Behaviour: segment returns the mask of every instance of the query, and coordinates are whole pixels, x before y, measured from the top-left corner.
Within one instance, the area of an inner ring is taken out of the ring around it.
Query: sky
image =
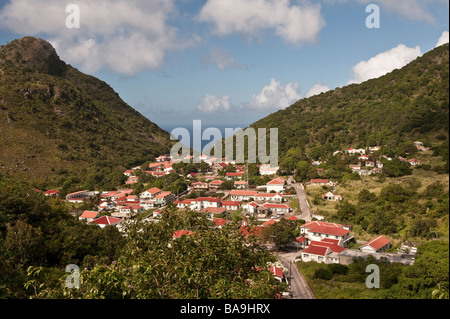
[[[164,129],[192,126],[193,120],[202,120],[202,127],[244,127],[303,98],[340,87],[378,77],[403,66],[437,46],[449,41],[449,0],[325,0],[319,1],[297,0],[130,0],[69,0],[0,0],[0,45],[25,36],[33,36],[45,39],[53,45],[61,59],[85,73],[90,74],[108,83],[124,101]]]

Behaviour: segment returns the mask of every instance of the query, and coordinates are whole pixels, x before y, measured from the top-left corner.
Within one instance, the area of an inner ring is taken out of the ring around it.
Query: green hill
[[[449,109],[449,46],[447,44],[430,51],[404,67],[379,78],[359,84],[350,85],[299,101],[287,108],[272,114],[254,123],[249,127],[258,128],[279,128],[279,149],[280,159],[293,152],[307,153],[310,159],[317,159],[324,157],[337,150],[381,145],[386,152],[399,155],[410,151],[414,140],[419,140],[429,147],[434,147],[442,155],[448,155]]]
[[[110,179],[119,179],[118,168],[141,164],[157,155],[169,152],[171,146],[170,135],[125,103],[111,87],[99,79],[82,73],[60,60],[52,46],[45,41],[31,37],[25,37],[0,47],[0,175],[32,181],[39,181],[42,185],[61,184],[67,181],[92,184]]]

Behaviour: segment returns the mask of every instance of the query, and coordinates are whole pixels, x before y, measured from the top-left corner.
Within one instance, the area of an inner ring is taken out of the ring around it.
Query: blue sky
[[[304,0],[156,0],[152,1],[84,0],[66,2],[58,0],[0,0],[0,43],[3,44],[26,35],[41,37],[52,43],[63,60],[84,72],[95,76],[109,83],[123,100],[161,127],[191,126],[194,119],[201,119],[203,126],[245,126],[300,99],[320,92],[377,77],[403,66],[441,43],[448,42],[449,18],[449,0],[399,0],[395,1],[343,0],[308,1]],[[380,28],[366,28],[366,7],[370,4],[377,4],[380,10]],[[80,28],[68,29],[65,24],[70,12],[64,12],[69,2],[78,5],[80,12]]]

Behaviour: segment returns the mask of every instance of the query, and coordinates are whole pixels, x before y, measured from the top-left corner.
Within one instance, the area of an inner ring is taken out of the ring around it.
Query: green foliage
[[[393,159],[392,161],[388,161],[383,167],[383,173],[387,175],[389,177],[399,177],[412,174],[412,170],[410,165],[408,162],[404,162],[397,159]]]

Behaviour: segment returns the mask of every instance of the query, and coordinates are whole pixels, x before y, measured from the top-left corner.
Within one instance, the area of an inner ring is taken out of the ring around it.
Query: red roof
[[[226,208],[222,207],[207,207],[200,212],[204,213],[217,214],[221,214],[225,212],[226,212]]]
[[[231,196],[235,195],[236,196],[254,196],[258,194],[258,192],[256,191],[246,191],[232,190],[230,193]]]
[[[305,237],[301,236],[302,237],[299,237],[295,240],[299,243],[302,243],[306,240]]]
[[[241,172],[230,172],[226,173],[226,176],[241,176],[245,173]]]
[[[287,220],[297,220],[299,219],[295,216],[291,216],[290,218],[287,218]]]
[[[48,190],[44,193],[46,194],[50,194],[48,195],[53,194],[57,194],[61,192],[57,190]]]
[[[381,249],[381,248],[390,243],[390,240],[384,236],[382,235],[378,237],[373,239],[370,241],[360,246],[360,247],[369,246],[377,250]]]
[[[271,269],[270,270],[273,275],[279,277],[279,278],[283,278],[283,273],[282,269],[278,267],[273,266],[269,268]]]
[[[262,226],[269,226],[276,223],[278,221],[273,220],[275,219],[271,219],[267,221],[262,224]]]
[[[260,234],[262,227],[260,226],[252,227],[246,226],[242,226],[240,229],[241,234],[248,236],[256,236]]]
[[[275,204],[267,203],[263,205],[263,207],[268,208],[279,208],[290,209],[290,206],[283,204]]]
[[[311,179],[310,182],[313,183],[327,183],[330,181],[327,179]]]
[[[224,182],[220,180],[214,180],[209,183],[210,184],[216,184],[220,185]]]
[[[324,246],[316,246],[310,245],[310,246],[302,251],[302,253],[307,253],[316,255],[325,256],[327,253],[329,249],[328,247]]]
[[[178,230],[173,233],[173,238],[179,238],[183,236],[189,236],[193,234],[194,234],[194,232],[189,230]]]
[[[234,201],[222,201],[222,206],[239,206],[240,204],[240,202]]]
[[[214,218],[214,222],[216,226],[221,226],[225,224],[226,224],[227,221],[224,219],[218,218]]]
[[[334,243],[327,242],[321,241],[311,241],[310,246],[328,247],[333,252],[339,253],[346,249],[345,248]]]
[[[311,228],[310,227],[309,231],[312,232],[324,234],[333,235],[341,237],[349,233],[351,231],[341,228],[325,226],[316,226]]]
[[[95,223],[101,225],[113,225],[118,223],[122,221],[122,219],[109,216],[103,216],[99,218],[91,222],[91,223]]]
[[[153,195],[162,191],[158,188],[154,187],[146,191],[147,192]]]
[[[99,213],[100,212],[92,211],[84,211],[82,215],[81,214],[80,218],[92,218],[92,219],[97,217]]]

